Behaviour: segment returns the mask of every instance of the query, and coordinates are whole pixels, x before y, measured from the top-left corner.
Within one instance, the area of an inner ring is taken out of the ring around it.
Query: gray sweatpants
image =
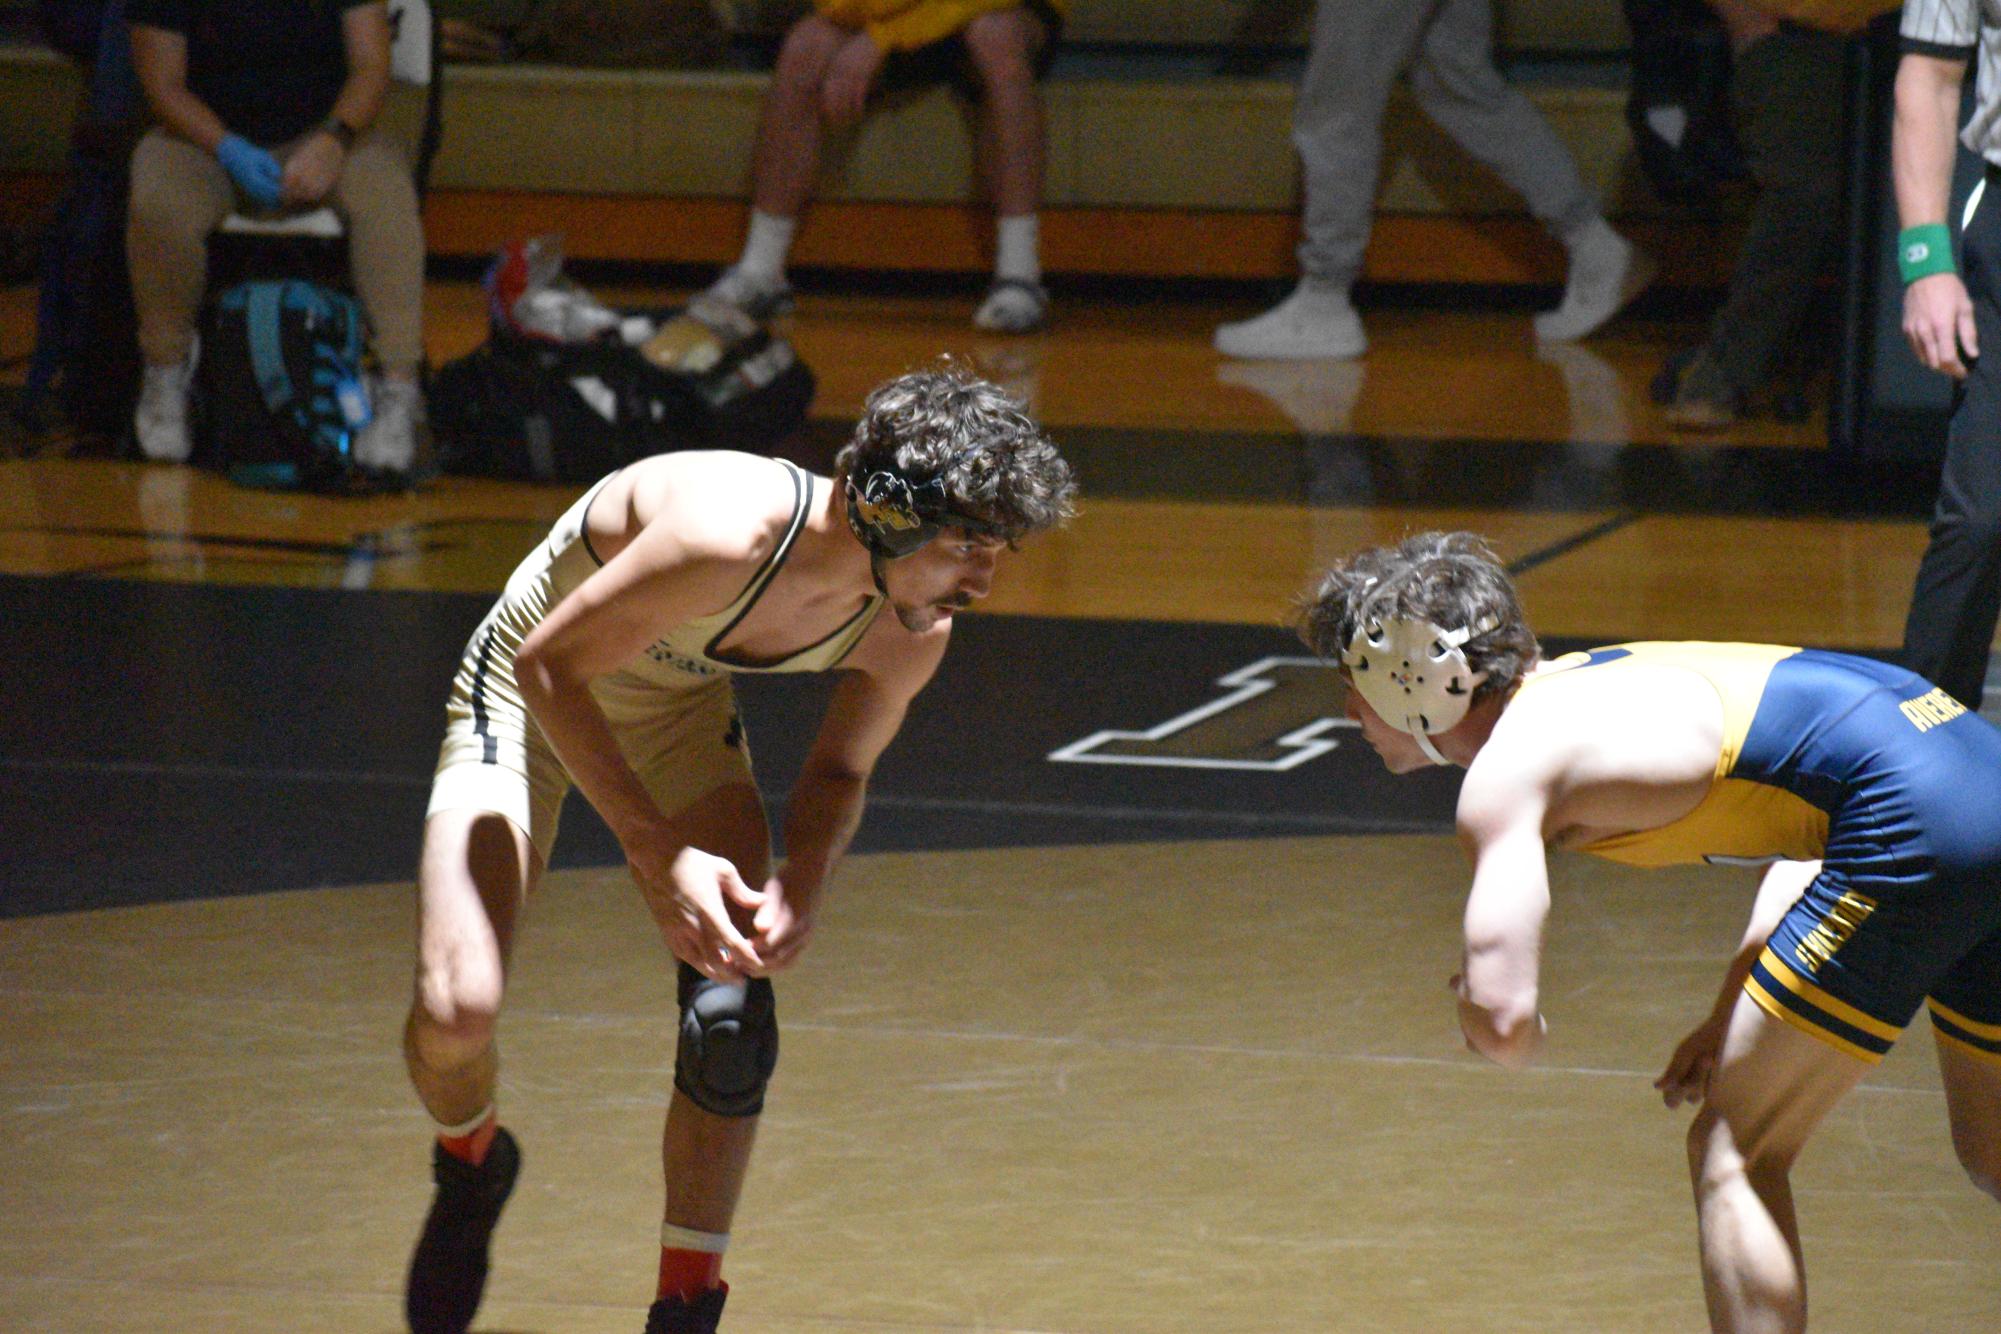
[[[1532,215],[1562,238],[1596,217],[1598,206],[1567,150],[1525,96],[1505,81],[1492,63],[1493,17],[1491,0],[1319,0],[1306,70],[1297,96],[1293,136],[1304,172],[1305,202],[1299,261],[1303,275],[1321,285],[1346,287],[1358,273],[1370,231],[1382,155],[1382,119],[1394,79],[1406,69],[1420,109],[1465,149],[1523,196]]]

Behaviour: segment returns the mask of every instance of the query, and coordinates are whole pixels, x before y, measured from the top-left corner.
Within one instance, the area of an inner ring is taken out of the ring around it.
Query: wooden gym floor
[[[1207,349],[1208,330],[1258,301],[1065,301],[1051,334],[1012,341],[972,333],[968,299],[860,294],[810,290],[791,333],[822,381],[814,425],[792,449],[823,458],[871,384],[944,351],[965,356],[1027,395],[1084,472],[1084,517],[1012,558],[878,775],[870,817],[812,951],[779,985],[785,1047],[728,1261],[730,1330],[1158,1334],[1180,1331],[1690,1331],[1703,1322],[1677,1115],[1662,1110],[1648,1082],[1707,1002],[1750,900],[1744,872],[1641,872],[1557,858],[1544,1068],[1509,1076],[1460,1051],[1447,994],[1465,873],[1449,834],[1450,775],[1393,782],[1329,720],[1335,694],[1282,627],[1285,605],[1329,555],[1425,526],[1475,526],[1495,538],[1552,647],[1642,637],[1750,638],[1879,651],[1894,649],[1924,533],[1924,487],[1847,487],[1817,451],[1820,426],[1756,420],[1719,441],[1676,441],[1645,398],[1646,377],[1699,326],[1646,310],[1584,347],[1537,355],[1520,308],[1398,303],[1370,312],[1371,355],[1356,366],[1230,366]],[[393,1331],[408,1249],[428,1198],[427,1132],[396,1055],[411,954],[409,879],[445,683],[468,627],[570,491],[447,479],[412,495],[351,501],[240,492],[207,475],[88,456],[17,437],[0,483],[0,956],[0,1329]],[[499,1332],[636,1331],[655,1265],[658,1118],[672,1068],[671,969],[599,826],[573,803],[555,869],[524,930],[504,1028],[504,1109],[526,1152],[479,1329]],[[2001,1221],[1954,1165],[1928,1035],[1915,1031],[1833,1116],[1796,1173],[1818,1330],[1958,1334],[2001,1328]],[[761,775],[781,798],[818,705],[812,682],[745,689]],[[478,291],[437,283],[428,315],[434,361],[479,342]],[[32,292],[0,292],[0,352],[25,352]]]

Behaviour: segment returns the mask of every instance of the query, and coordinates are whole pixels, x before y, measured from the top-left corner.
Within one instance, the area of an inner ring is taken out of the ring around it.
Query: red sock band
[[[721,1285],[720,1274],[723,1258],[721,1254],[704,1251],[663,1247],[660,1260],[658,1298],[675,1297],[691,1301]]]
[[[438,1135],[438,1142],[447,1153],[475,1167],[481,1166],[498,1132],[497,1112],[489,1111],[484,1120],[468,1134],[456,1136],[442,1134]]]

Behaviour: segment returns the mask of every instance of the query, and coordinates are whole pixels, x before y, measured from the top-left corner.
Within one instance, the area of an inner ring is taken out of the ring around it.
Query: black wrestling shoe
[[[644,1334],[715,1334],[728,1289],[726,1284],[711,1290],[692,1302],[680,1297],[661,1298],[650,1307]]]
[[[412,1334],[465,1334],[479,1305],[488,1272],[490,1239],[519,1171],[521,1158],[517,1143],[505,1128],[499,1128],[482,1164],[476,1168],[435,1145],[433,1155],[437,1190],[411,1262],[406,1289],[406,1315]]]

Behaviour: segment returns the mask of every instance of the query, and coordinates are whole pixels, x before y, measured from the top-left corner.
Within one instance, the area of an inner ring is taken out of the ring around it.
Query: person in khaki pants
[[[356,462],[387,471],[408,471],[413,458],[419,401],[423,235],[412,173],[400,148],[373,128],[390,80],[390,20],[382,0],[130,0],[134,68],[157,124],[140,142],[133,156],[127,244],[145,370],[134,425],[140,448],[149,459],[182,462],[190,455],[186,393],[196,358],[194,327],[206,280],[206,236],[238,206],[269,212],[331,204],[346,218],[355,286],[373,329],[383,379],[371,386],[374,417],[355,442]]]

